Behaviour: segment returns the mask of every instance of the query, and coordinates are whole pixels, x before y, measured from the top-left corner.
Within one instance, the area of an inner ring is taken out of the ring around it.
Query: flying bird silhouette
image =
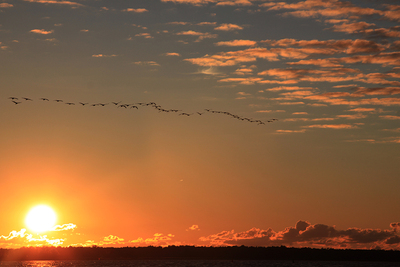
[[[121,108],[126,108],[130,107],[131,108],[139,109],[138,105],[139,106],[149,106],[159,111],[157,112],[163,112],[167,113],[172,112],[181,112],[177,115],[184,116],[191,116],[195,114],[202,115],[205,113],[203,112],[196,112],[192,113],[182,112],[182,110],[176,109],[166,109],[154,102],[138,102],[134,104],[119,104],[123,101],[118,102],[102,103],[96,103],[92,104],[85,102],[77,102],[83,106],[87,105],[94,106],[103,106],[107,105],[111,103],[115,105],[116,107]],[[264,121],[256,119],[246,117],[242,117],[238,115],[231,113],[227,111],[221,111],[208,109],[204,109],[204,111],[209,113],[225,115],[241,121],[246,121],[252,123],[257,123],[257,125],[264,125],[267,123],[272,123],[278,121],[278,119],[274,118]],[[15,101],[19,99],[16,97],[9,97],[15,105],[22,103],[22,102]],[[34,101],[30,98],[22,97],[21,98],[27,101]],[[71,102],[66,102],[64,103],[71,106],[76,104]],[[40,100],[45,101],[49,101],[49,98],[39,98]],[[56,99],[52,101],[59,102],[64,102],[64,101],[60,99]]]

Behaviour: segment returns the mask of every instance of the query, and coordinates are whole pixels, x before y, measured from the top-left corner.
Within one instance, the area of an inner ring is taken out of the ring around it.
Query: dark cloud
[[[345,230],[337,230],[335,226],[331,226],[323,224],[312,224],[306,221],[299,220],[294,227],[288,227],[279,232],[275,232],[271,228],[264,230],[257,228],[253,228],[247,231],[236,233],[233,230],[229,231],[225,231],[205,237],[200,238],[201,241],[209,242],[210,244],[223,246],[230,245],[265,246],[287,245],[299,247],[314,247],[351,248],[365,248],[367,249],[379,246],[386,249],[396,248],[400,242],[400,236],[393,230],[370,229],[352,228]],[[400,227],[400,223],[392,223],[391,227],[396,229]]]

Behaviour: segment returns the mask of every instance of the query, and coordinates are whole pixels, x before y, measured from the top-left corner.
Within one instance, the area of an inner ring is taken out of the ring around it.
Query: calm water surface
[[[91,266],[108,267],[114,266],[121,267],[126,267],[130,266],[137,267],[214,267],[249,267],[253,266],[258,267],[339,267],[400,267],[400,262],[395,263],[381,262],[347,262],[317,261],[261,261],[257,260],[253,261],[214,261],[210,260],[206,261],[188,260],[149,260],[145,261],[137,260],[129,260],[127,261],[20,261],[0,262],[0,266],[15,267],[69,267],[73,266],[82,267],[93,267]]]

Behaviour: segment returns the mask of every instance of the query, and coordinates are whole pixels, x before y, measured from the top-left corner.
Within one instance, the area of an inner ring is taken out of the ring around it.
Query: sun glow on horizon
[[[39,233],[44,232],[49,230],[55,225],[57,217],[56,214],[53,209],[46,205],[37,205],[30,210],[25,219],[25,223],[28,228],[33,231],[37,233]]]

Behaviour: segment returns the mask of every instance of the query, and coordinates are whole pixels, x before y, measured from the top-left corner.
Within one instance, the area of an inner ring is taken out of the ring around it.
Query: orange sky
[[[399,249],[399,205],[400,83],[399,79],[400,7],[391,1],[370,2],[329,0],[285,1],[160,0],[142,1],[60,1],[12,0],[0,2],[0,78],[2,82],[0,93],[0,162],[1,202],[0,247],[47,245],[75,246],[220,245],[295,246]],[[46,203],[57,212],[59,228],[38,235],[29,231],[23,221],[31,207]]]

